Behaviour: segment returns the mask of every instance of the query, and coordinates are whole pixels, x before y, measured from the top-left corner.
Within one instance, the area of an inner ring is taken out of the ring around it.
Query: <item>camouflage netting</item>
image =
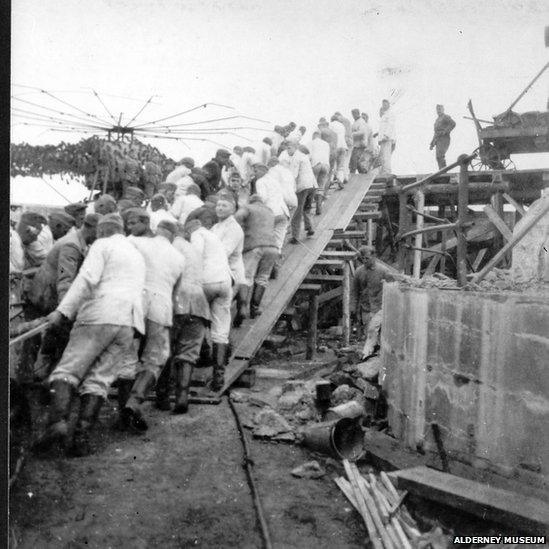
[[[91,189],[95,184],[95,188],[120,197],[125,185],[139,186],[150,198],[169,172],[173,170],[175,163],[153,147],[142,143],[135,139],[131,142],[123,141],[109,141],[94,136],[73,144],[62,142],[57,145],[33,146],[26,143],[18,144],[11,144],[10,172],[11,176],[21,175],[39,177],[43,175],[64,173],[83,175],[87,187]]]

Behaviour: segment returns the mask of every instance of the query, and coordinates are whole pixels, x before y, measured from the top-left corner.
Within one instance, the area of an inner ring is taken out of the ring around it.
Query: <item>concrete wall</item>
[[[523,473],[535,479],[549,480],[549,296],[540,298],[518,294],[492,294],[451,290],[411,288],[397,283],[385,284],[383,297],[382,360],[384,367],[382,383],[389,400],[389,424],[394,434],[412,448],[421,447],[429,452],[436,450],[431,428],[432,421],[439,424],[445,449],[453,458],[511,476]]]

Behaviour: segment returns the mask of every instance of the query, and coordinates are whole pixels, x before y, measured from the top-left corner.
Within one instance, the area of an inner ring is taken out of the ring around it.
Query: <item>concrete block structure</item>
[[[411,287],[398,282],[384,285],[381,348],[383,371],[380,379],[388,398],[390,427],[395,436],[414,449],[436,452],[431,423],[438,423],[444,447],[450,458],[510,476],[518,476],[544,483],[549,479],[549,293],[540,296],[507,292],[495,293]]]

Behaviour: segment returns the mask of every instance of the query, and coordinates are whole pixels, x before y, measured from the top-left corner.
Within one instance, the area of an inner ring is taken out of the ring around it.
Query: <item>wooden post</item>
[[[446,265],[446,255],[440,255],[440,273],[445,275]],[[440,231],[441,239],[441,252],[446,252],[446,231]],[[445,220],[446,214],[446,206],[439,206],[438,211],[438,217]]]
[[[419,279],[421,272],[421,260],[422,254],[421,250],[417,249],[422,247],[423,236],[421,233],[416,235],[415,240],[415,246],[413,264],[413,278]],[[425,194],[419,189],[415,194],[414,198],[416,210],[422,213],[424,212],[425,200]],[[420,230],[423,229],[424,221],[424,217],[421,215],[416,215],[416,229]]]
[[[373,230],[373,220],[368,218],[367,223],[367,244],[370,246],[374,245],[373,244],[374,237]]]
[[[317,342],[317,332],[318,314],[319,300],[317,292],[309,292],[308,325],[308,330],[306,348],[306,359],[310,360],[314,358],[316,352]]]
[[[401,188],[399,191],[399,217],[398,221],[399,225],[399,233],[402,234],[408,231],[408,218],[407,199],[407,195]],[[406,255],[405,240],[401,240],[399,243],[398,252],[398,257],[399,269],[403,272],[405,272],[406,266]]]
[[[350,336],[350,297],[351,292],[350,267],[349,261],[345,261],[343,266],[342,297],[342,331],[343,345],[346,346],[349,344]]]
[[[468,185],[468,165],[465,161],[460,164],[460,169],[458,189],[458,220],[459,226],[457,230],[457,277],[458,285],[464,287],[467,282],[467,266],[466,261],[467,249],[467,245],[464,227],[467,217],[469,192]]]
[[[492,195],[490,202],[491,206],[499,218],[503,220],[503,198],[501,193],[497,192]],[[493,248],[493,253],[497,253],[504,245],[504,238],[500,231],[494,231]]]

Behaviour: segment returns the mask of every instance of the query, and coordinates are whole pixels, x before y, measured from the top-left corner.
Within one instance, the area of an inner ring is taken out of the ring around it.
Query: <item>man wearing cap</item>
[[[435,147],[437,164],[439,169],[446,167],[446,161],[445,156],[450,144],[450,134],[457,124],[449,115],[445,114],[443,105],[436,105],[437,118],[434,124],[434,133],[433,138],[430,144],[430,151]]]
[[[343,125],[345,129],[345,141],[347,146],[347,150],[344,163],[345,175],[344,179],[344,183],[347,183],[348,178],[349,174],[349,167],[351,152],[353,144],[352,129],[352,125],[349,119],[343,116],[339,111],[334,114]]]
[[[224,374],[228,356],[228,347],[231,322],[231,314],[230,309],[232,301],[231,274],[226,252],[224,247],[217,235],[203,227],[199,220],[195,219],[186,223],[184,227],[185,237],[189,240],[201,262],[201,280],[204,292],[210,306],[211,322],[210,331],[213,350],[213,377],[211,387],[212,391],[218,391],[224,385]]]
[[[96,237],[97,224],[101,216],[97,214],[88,214],[80,228],[70,231],[56,242],[37,272],[32,281],[28,297],[29,301],[43,314],[48,314],[53,311],[64,297],[76,276],[83,262],[89,246],[95,241]],[[72,323],[64,319],[58,326],[53,326],[47,330],[42,338],[41,347],[34,368],[35,376],[42,379],[51,373],[52,366],[59,360],[68,342],[70,329]]]
[[[218,191],[220,186],[222,169],[229,166],[230,152],[224,149],[218,149],[214,158],[205,164],[202,169],[207,173],[207,180],[209,185],[208,194],[214,193]]]
[[[257,161],[261,163],[266,165],[271,156],[272,140],[266,136],[256,148],[256,155]]]
[[[124,225],[126,235],[135,237],[144,236],[150,237],[153,236],[150,226],[150,218],[149,214],[145,209],[133,207],[123,211],[121,215]]]
[[[50,213],[47,224],[43,216],[39,216],[40,225],[41,227],[37,235],[37,238],[26,247],[26,253],[27,263],[29,267],[35,267],[41,265],[52,248],[55,241],[67,234],[74,225],[74,218],[62,211]]]
[[[242,226],[244,233],[243,257],[245,269],[246,283],[251,290],[250,309],[250,317],[254,318],[262,313],[259,308],[268,283],[269,277],[279,253],[274,234],[275,217],[273,212],[263,202],[260,196],[252,194],[248,204],[240,208],[235,216],[237,220]]]
[[[82,226],[86,213],[87,205],[82,202],[77,203],[73,203],[68,205],[64,207],[65,212],[69,215],[73,217],[75,223],[74,228],[78,229]]]
[[[236,206],[232,193],[220,191],[216,205],[217,223],[212,226],[211,231],[218,236],[224,247],[227,255],[233,283],[233,294],[236,298],[237,304],[237,313],[234,322],[234,326],[239,326],[245,317],[245,312],[247,296],[247,289],[242,255],[244,240],[244,234],[242,228],[234,217]]]
[[[339,189],[342,189],[345,181],[346,175],[345,162],[347,154],[348,148],[346,140],[345,127],[339,118],[337,114],[333,114],[329,127],[335,132],[337,137],[335,167],[335,181],[337,182]]]
[[[191,183],[187,189],[186,194],[179,196],[175,199],[174,203],[170,209],[170,213],[180,224],[184,224],[190,212],[200,207],[204,204],[203,200],[200,198],[201,192],[200,188],[195,183]]]
[[[165,196],[161,194],[156,194],[151,198],[150,207],[150,227],[152,232],[155,232],[159,222],[163,220],[169,221],[176,222],[175,218],[172,214],[167,211],[167,202]]]
[[[138,187],[132,186],[128,186],[125,190],[122,200],[129,200],[134,207],[141,207],[145,198],[144,192]]]
[[[285,200],[284,194],[277,178],[273,177],[269,172],[269,168],[265,165],[260,163],[255,163],[254,169],[256,180],[256,194],[261,197],[264,204],[272,211],[275,216],[274,233],[276,246],[280,255],[281,253],[289,222],[290,214],[288,206]]]
[[[133,339],[134,329],[141,333],[145,330],[143,314],[143,295],[145,284],[145,263],[142,256],[132,243],[126,239],[122,220],[118,214],[107,214],[97,222],[97,239],[91,246],[78,274],[59,305],[47,318],[52,325],[59,325],[64,317],[75,322],[70,334],[70,339],[59,363],[49,377],[52,399],[48,428],[38,446],[48,445],[55,441],[66,441],[68,432],[68,419],[73,394],[77,389],[80,394],[80,410],[72,444],[68,447],[70,454],[78,456],[90,454],[90,431],[97,419],[99,411],[107,395],[108,389],[117,376],[118,360],[129,349]]]
[[[285,138],[284,132],[284,128],[282,126],[276,125],[271,136],[272,143],[271,150],[271,156],[277,157],[279,153],[279,149],[283,142]]]
[[[316,215],[322,214],[322,204],[325,198],[328,189],[327,183],[330,171],[330,148],[328,143],[321,139],[320,132],[314,132],[312,141],[310,145],[310,160],[317,183],[318,187],[314,196],[316,204]]]
[[[327,120],[322,117],[318,123],[318,129],[320,133],[322,140],[329,144],[330,151],[330,155],[329,159],[330,171],[328,177],[327,187],[325,188],[326,192],[330,187],[336,164],[337,150],[337,134],[330,128]]]
[[[135,376],[129,397],[122,410],[123,422],[134,431],[145,431],[148,424],[144,421],[141,407],[148,391],[156,382],[170,355],[170,330],[173,319],[172,295],[184,269],[184,258],[173,249],[172,243],[177,232],[177,224],[164,220],[158,224],[156,236],[150,237],[144,236],[138,237],[132,236],[127,239],[134,245],[144,258],[146,267],[145,288],[145,324],[146,332],[144,346],[140,361],[126,363],[123,371],[119,372],[119,390],[124,391],[123,385],[128,386]]]
[[[182,227],[173,241],[173,247],[184,257],[184,269],[181,277],[175,289],[173,302],[174,310],[174,316],[172,334],[172,360],[167,363],[157,383],[156,390],[156,401],[158,409],[167,410],[171,408],[169,399],[171,378],[170,371],[173,366],[176,384],[174,413],[186,413],[188,408],[188,394],[193,370],[199,359],[202,346],[210,319],[210,308],[202,287],[202,260],[195,248],[184,238]]]
[[[117,211],[117,206],[114,197],[108,194],[104,194],[99,197],[94,203],[94,209],[95,213],[102,215],[113,213]]]
[[[391,174],[391,157],[394,150],[396,141],[395,120],[388,100],[384,99],[380,111],[380,116],[378,136],[379,151],[379,155],[381,163],[380,175],[386,175]]]
[[[314,231],[312,225],[309,214],[304,207],[306,202],[311,199],[317,187],[317,183],[308,157],[298,150],[298,144],[294,141],[290,141],[286,150],[279,156],[279,162],[290,170],[296,181],[296,193],[298,201],[297,208],[291,221],[292,235],[290,243],[295,244],[299,241],[302,219],[304,222],[306,231],[308,236],[314,235]]]

